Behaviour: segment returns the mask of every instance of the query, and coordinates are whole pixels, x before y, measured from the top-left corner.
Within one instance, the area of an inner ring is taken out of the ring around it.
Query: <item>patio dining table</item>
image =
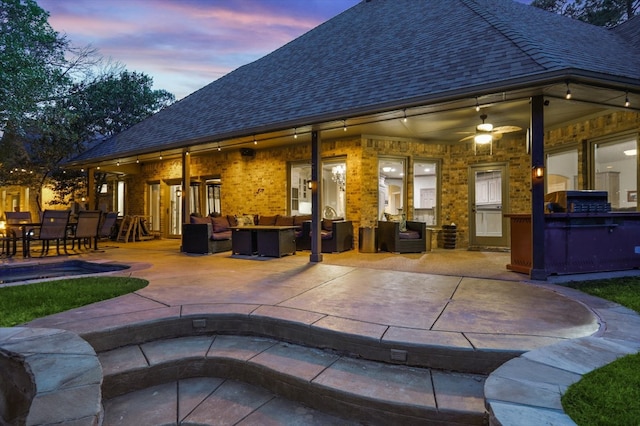
[[[18,238],[15,231],[17,228],[20,232],[20,237],[22,244],[22,256],[25,258],[30,257],[29,248],[29,240],[28,236],[29,232],[40,227],[42,223],[38,222],[23,222],[17,223],[6,224],[7,232],[10,232],[14,234],[14,245],[13,256],[16,252],[16,246],[15,239]]]

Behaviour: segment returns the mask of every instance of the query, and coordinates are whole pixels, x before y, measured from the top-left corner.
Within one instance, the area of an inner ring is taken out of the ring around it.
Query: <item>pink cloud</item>
[[[343,10],[356,4],[359,0],[251,0],[239,1],[205,0],[135,0],[102,2],[91,0],[75,0],[71,3],[57,0],[39,0],[39,5],[50,12],[49,22],[55,30],[66,34],[74,45],[92,44],[103,55],[124,64],[127,69],[143,72],[153,77],[155,87],[168,90],[181,98],[238,67],[261,57],[309,30]]]

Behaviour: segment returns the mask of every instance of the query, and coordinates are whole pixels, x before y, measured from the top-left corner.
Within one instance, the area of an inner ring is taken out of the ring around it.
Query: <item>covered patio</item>
[[[338,216],[354,222],[354,248],[358,248],[357,231],[374,228],[389,215],[401,215],[436,228],[454,223],[458,229],[458,248],[508,250],[513,244],[508,214],[525,214],[531,217],[528,275],[539,280],[553,274],[545,264],[545,210],[545,194],[558,191],[604,190],[612,211],[637,212],[637,150],[640,97],[638,18],[614,29],[598,28],[514,2],[461,0],[424,3],[413,1],[365,1],[263,58],[237,70],[75,159],[72,166],[88,168],[90,183],[95,172],[112,172],[114,189],[105,196],[89,192],[89,200],[122,199],[123,214],[149,215],[156,231],[165,237],[180,238],[182,226],[192,213],[234,215],[312,214],[314,231],[319,231],[324,210],[330,206]],[[319,239],[311,241],[311,262],[323,261]],[[451,39],[452,22],[466,22],[467,34]],[[610,182],[617,171],[618,186]]]

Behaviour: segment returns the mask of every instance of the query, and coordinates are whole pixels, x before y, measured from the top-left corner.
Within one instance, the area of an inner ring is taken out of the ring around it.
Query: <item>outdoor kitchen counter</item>
[[[614,212],[610,213],[545,213],[544,248],[544,270],[547,275],[554,275],[623,270],[640,268],[640,212]],[[532,255],[531,214],[507,214],[511,225],[511,262],[506,269],[529,274],[532,266]]]

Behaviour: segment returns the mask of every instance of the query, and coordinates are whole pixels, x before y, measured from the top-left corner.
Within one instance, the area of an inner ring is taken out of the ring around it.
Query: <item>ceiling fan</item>
[[[475,133],[472,134],[461,139],[460,141],[465,141],[473,138],[476,144],[481,145],[491,143],[492,141],[501,139],[503,134],[522,130],[522,128],[515,126],[502,126],[494,127],[493,124],[486,122],[487,116],[485,113],[480,116],[482,123],[477,125]]]

